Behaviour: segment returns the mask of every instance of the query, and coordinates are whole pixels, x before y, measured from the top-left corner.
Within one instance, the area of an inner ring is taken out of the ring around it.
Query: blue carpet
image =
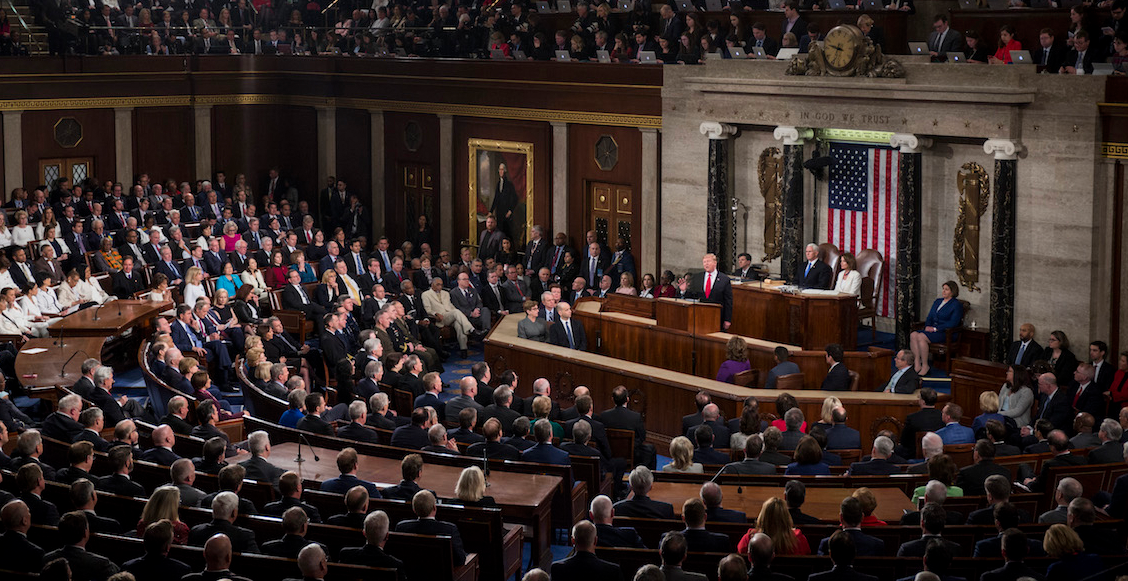
[[[464,359],[460,355],[456,344],[447,344],[447,351],[450,356],[447,361],[443,363],[445,369],[440,375],[443,385],[443,391],[440,395],[440,400],[445,402],[455,397],[459,394],[458,384],[461,379],[471,374],[471,368],[474,364],[485,360],[481,344],[469,344],[468,349],[468,357]]]

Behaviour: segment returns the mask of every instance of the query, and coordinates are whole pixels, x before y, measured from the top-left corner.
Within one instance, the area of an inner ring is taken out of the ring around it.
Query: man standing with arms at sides
[[[496,217],[498,228],[505,236],[516,243],[516,239],[514,235],[513,220],[514,212],[518,203],[518,198],[512,182],[508,176],[507,164],[503,162],[498,165],[498,184],[495,190],[491,206],[489,211]]]
[[[729,330],[732,321],[733,301],[731,282],[727,275],[717,270],[717,256],[710,253],[704,256],[702,260],[704,271],[700,276],[693,277],[693,282],[683,281],[680,286],[680,290],[684,298],[697,299],[703,302],[722,305],[721,316],[722,330]]]

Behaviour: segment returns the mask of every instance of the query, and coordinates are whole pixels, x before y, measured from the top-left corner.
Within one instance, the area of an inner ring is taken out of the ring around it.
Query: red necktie
[[[1084,390],[1084,387],[1080,387],[1077,392],[1074,399],[1073,403],[1073,407],[1077,407],[1077,404]]]
[[[706,276],[705,286],[704,289],[706,298],[709,298],[711,290],[712,284],[711,279],[713,274],[707,273]]]

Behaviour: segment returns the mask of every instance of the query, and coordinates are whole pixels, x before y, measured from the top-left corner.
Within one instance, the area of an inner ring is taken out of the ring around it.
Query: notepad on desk
[[[34,355],[40,353],[46,352],[48,350],[44,348],[31,348],[20,351],[21,354]]]

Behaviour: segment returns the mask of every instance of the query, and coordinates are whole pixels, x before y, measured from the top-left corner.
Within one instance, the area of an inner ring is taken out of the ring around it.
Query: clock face
[[[829,68],[836,70],[845,70],[854,62],[858,49],[857,35],[851,29],[844,26],[840,26],[831,30],[825,38],[824,50]]]

